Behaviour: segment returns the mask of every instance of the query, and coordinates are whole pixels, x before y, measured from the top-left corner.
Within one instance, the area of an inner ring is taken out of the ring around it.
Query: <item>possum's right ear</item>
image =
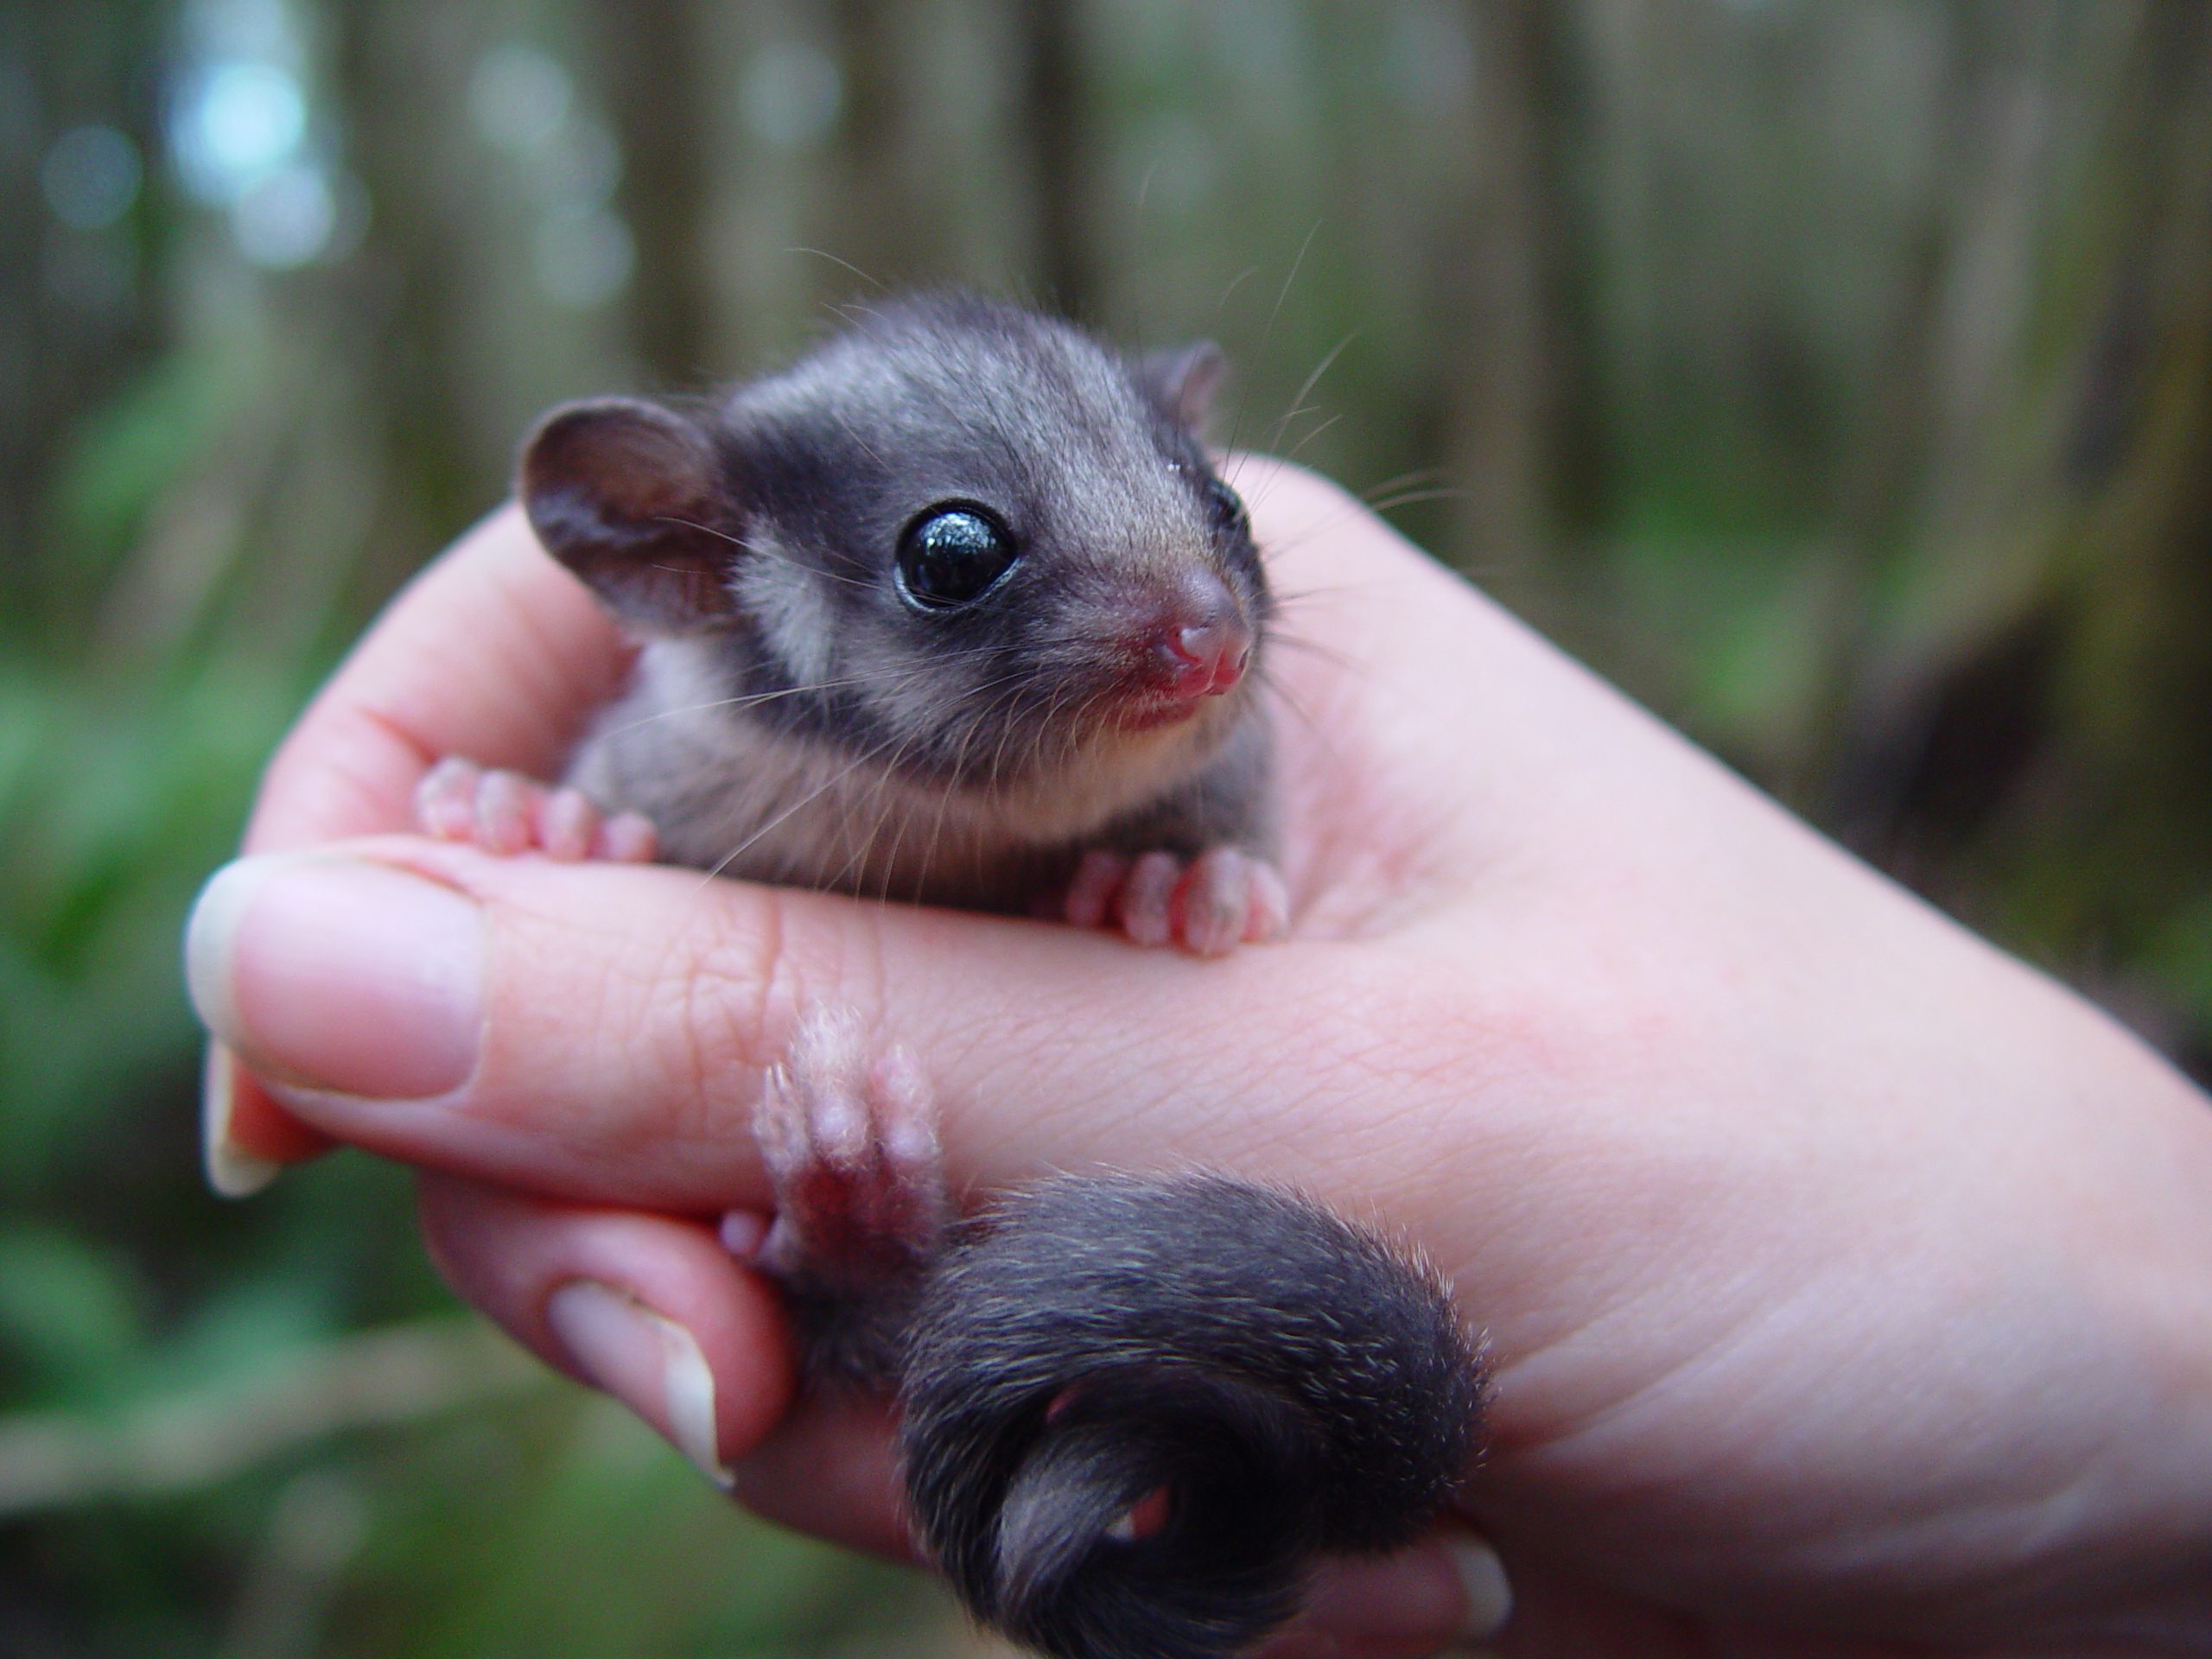
[[[1157,406],[1186,432],[1200,435],[1227,367],[1222,350],[1211,340],[1201,340],[1184,346],[1158,351],[1146,356],[1138,365],[1138,379]]]
[[[643,399],[614,397],[563,406],[548,416],[526,443],[519,470],[518,493],[531,525],[544,546],[582,578],[622,620],[654,632],[688,632],[715,626],[734,613],[725,578],[736,549],[713,443],[698,422]]]

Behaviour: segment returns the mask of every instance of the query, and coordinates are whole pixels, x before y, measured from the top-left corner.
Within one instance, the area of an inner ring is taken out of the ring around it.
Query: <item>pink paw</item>
[[[1225,957],[1241,943],[1263,943],[1281,938],[1288,925],[1287,887],[1270,863],[1231,847],[1221,845],[1186,862],[1173,854],[1156,850],[1135,858],[1096,849],[1085,853],[1069,887],[1061,912],[1070,924],[1085,928],[1116,922],[1133,943],[1149,947],[1173,944],[1198,957]]]
[[[654,826],[640,815],[626,811],[607,818],[590,798],[571,786],[550,787],[513,772],[484,768],[463,758],[449,757],[431,768],[417,785],[415,802],[418,826],[423,833],[442,840],[469,842],[485,851],[505,857],[533,849],[565,862],[593,858],[620,861],[651,862],[657,851]]]
[[[912,1056],[896,1046],[873,1056],[858,1020],[842,1011],[817,1010],[803,1020],[787,1061],[770,1071],[754,1119],[754,1135],[775,1192],[776,1219],[754,1245],[746,1212],[733,1212],[722,1234],[757,1266],[792,1283],[869,1293],[918,1274],[938,1254],[949,1212],[931,1093]]]

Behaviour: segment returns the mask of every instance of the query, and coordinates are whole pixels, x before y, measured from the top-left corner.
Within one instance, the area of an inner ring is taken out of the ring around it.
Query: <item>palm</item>
[[[2151,1263],[2212,1257],[2201,1100],[2083,1007],[1882,885],[1309,478],[1239,463],[1285,609],[1268,673],[1279,693],[1285,861],[1298,911],[1292,940],[1199,963],[1062,929],[750,889],[666,869],[547,868],[394,847],[477,897],[498,927],[491,1049],[461,1101],[432,1112],[311,1102],[319,1128],[433,1168],[426,1217],[458,1281],[512,1330],[556,1358],[507,1239],[569,1236],[571,1202],[614,1207],[692,1296],[702,1340],[737,1376],[766,1363],[734,1269],[689,1216],[765,1194],[745,1126],[751,1090],[794,996],[857,1004],[921,1053],[939,1087],[952,1167],[982,1189],[1058,1166],[1199,1162],[1286,1180],[1415,1236],[1449,1272],[1497,1358],[1491,1455],[1467,1503],[1507,1550],[1524,1593],[1514,1651],[1724,1650],[1659,1605],[1927,1637],[2062,1631],[2063,1610],[2099,1605],[2097,1588],[2034,1567],[2125,1546],[2162,1485],[2110,1472],[2113,1422],[2183,1438],[2187,1405],[2165,1375],[2202,1362],[2201,1334],[2160,1347],[2132,1333],[2130,1310],[2156,1301]],[[613,629],[508,519],[485,532],[399,605],[313,710],[270,772],[251,841],[260,849],[406,829],[423,768],[453,752],[544,775],[623,670]],[[896,1541],[879,1424],[810,1414],[758,1446],[748,1469],[780,1513],[815,1529],[884,1547]],[[772,1415],[782,1396],[764,1381],[748,1409]]]

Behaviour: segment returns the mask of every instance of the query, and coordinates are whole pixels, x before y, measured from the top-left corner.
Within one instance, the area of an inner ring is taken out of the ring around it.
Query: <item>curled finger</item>
[[[718,1484],[731,1485],[734,1461],[758,1446],[787,1408],[793,1388],[788,1333],[777,1294],[758,1275],[735,1263],[706,1225],[681,1219],[559,1204],[435,1173],[423,1176],[419,1192],[424,1230],[435,1262],[457,1291],[550,1365],[624,1402]]]

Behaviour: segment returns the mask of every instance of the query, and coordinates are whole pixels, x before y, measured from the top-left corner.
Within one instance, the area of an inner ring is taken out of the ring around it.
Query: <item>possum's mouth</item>
[[[1196,696],[1177,696],[1147,688],[1128,690],[1109,701],[1097,713],[1094,732],[1105,741],[1173,737],[1181,728],[1211,728],[1229,716],[1229,711],[1241,701],[1244,678],[1241,675],[1234,683]]]
[[[1153,699],[1132,699],[1116,707],[1109,717],[1109,724],[1123,732],[1145,732],[1192,720],[1200,712],[1203,704],[1196,700]]]
[[[1024,764],[988,775],[972,775],[962,782],[994,815],[1019,826],[1018,838],[1043,843],[1081,836],[1176,788],[1206,764],[1242,717],[1249,688],[1240,686],[1230,692],[1141,710],[1124,697],[1101,698],[1081,722],[1071,722],[1032,751]]]

